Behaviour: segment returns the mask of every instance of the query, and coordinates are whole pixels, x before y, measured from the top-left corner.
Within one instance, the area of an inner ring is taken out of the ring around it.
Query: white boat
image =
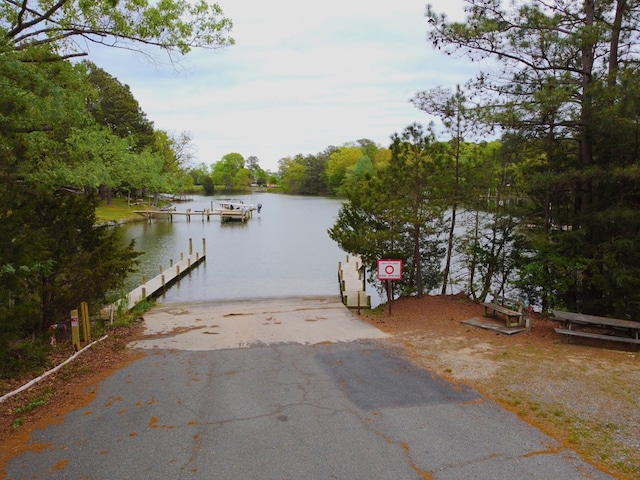
[[[222,222],[231,221],[245,221],[251,218],[253,211],[258,210],[260,213],[261,205],[257,207],[251,204],[248,204],[241,200],[235,199],[220,199],[215,201],[214,212],[220,215]]]

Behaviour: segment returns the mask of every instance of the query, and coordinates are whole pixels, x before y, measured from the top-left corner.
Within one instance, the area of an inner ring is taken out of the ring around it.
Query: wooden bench
[[[552,310],[555,320],[562,322],[562,328],[554,328],[558,334],[567,335],[569,339],[573,336],[578,337],[594,338],[598,339],[629,343],[640,345],[640,322],[635,321],[611,318],[557,310]],[[584,330],[584,328],[588,328],[602,330],[607,333],[600,333]]]
[[[521,301],[512,299],[502,296],[494,296],[490,302],[483,302],[483,313],[485,317],[497,317],[498,313],[504,314],[506,319],[506,327],[522,326],[524,314],[523,304]]]

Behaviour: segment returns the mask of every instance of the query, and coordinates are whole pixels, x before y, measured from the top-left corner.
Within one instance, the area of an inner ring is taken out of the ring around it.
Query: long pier
[[[170,262],[170,267],[164,270],[160,266],[160,274],[149,280],[143,277],[143,284],[129,292],[118,304],[123,307],[128,311],[132,310],[137,304],[143,301],[156,296],[163,292],[170,286],[192,270],[206,259],[206,243],[203,237],[203,253],[193,253],[192,239],[189,239],[189,254],[185,255],[181,253],[180,260],[174,264],[172,259]]]
[[[211,209],[193,211],[189,208],[184,212],[180,212],[170,209],[163,210],[159,209],[157,210],[137,210],[133,212],[146,218],[150,221],[154,218],[167,218],[172,222],[174,216],[181,217],[179,216],[186,217],[187,221],[190,221],[192,216],[197,218],[201,218],[204,223],[205,218],[208,222],[211,216],[220,215],[220,211],[210,210]]]
[[[257,209],[255,207],[251,208],[237,209],[216,209],[194,210],[188,209],[184,212],[178,212],[174,208],[151,210],[137,210],[133,212],[146,218],[150,221],[154,218],[167,218],[172,222],[174,216],[179,217],[186,217],[186,221],[191,221],[191,217],[201,218],[202,221],[209,221],[212,216],[219,216],[222,222],[235,221],[240,221],[245,222],[252,217],[253,211]]]
[[[371,303],[370,297],[366,292],[366,282],[365,269],[359,257],[352,257],[346,256],[346,263],[339,262],[338,267],[338,276],[342,301],[344,305],[350,308],[370,307]]]

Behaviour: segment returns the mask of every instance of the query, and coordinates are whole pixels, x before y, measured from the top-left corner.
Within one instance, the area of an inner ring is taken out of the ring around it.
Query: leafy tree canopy
[[[228,35],[232,26],[231,21],[223,16],[221,8],[215,3],[210,4],[203,0],[192,2],[184,0],[161,0],[155,3],[144,0],[60,0],[56,2],[19,0],[1,0],[0,5],[0,32],[4,38],[3,44],[18,51],[25,52],[25,58],[30,58],[29,52],[40,46],[49,46],[50,58],[68,58],[87,55],[91,43],[113,47],[134,49],[143,46],[158,47],[170,54],[186,54],[194,47],[205,48],[225,47],[234,43]]]

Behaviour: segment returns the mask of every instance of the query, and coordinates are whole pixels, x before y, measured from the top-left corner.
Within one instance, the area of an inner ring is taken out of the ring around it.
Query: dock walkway
[[[213,211],[209,209],[193,211],[189,208],[184,212],[178,212],[173,209],[157,210],[136,210],[135,213],[144,217],[150,221],[154,218],[158,218],[162,217],[167,218],[171,221],[173,221],[174,216],[179,217],[186,217],[187,221],[191,221],[191,217],[201,218],[203,222],[205,219],[209,221],[211,216],[216,215],[220,215],[220,211]]]
[[[172,260],[170,267],[164,270],[160,267],[161,273],[152,279],[148,280],[143,277],[143,283],[123,297],[123,299],[116,303],[115,308],[121,307],[127,310],[131,310],[139,303],[143,301],[156,296],[163,292],[170,286],[181,278],[205,260],[206,254],[206,248],[205,239],[203,239],[203,253],[193,253],[192,245],[190,240],[189,255],[181,254],[181,259],[175,263]]]
[[[251,218],[257,207],[247,206],[247,208],[237,209],[216,209],[194,210],[188,209],[183,212],[179,212],[174,208],[142,210],[135,210],[134,213],[144,217],[150,221],[154,218],[166,218],[170,221],[173,221],[174,217],[185,217],[187,221],[191,221],[192,217],[200,218],[204,223],[205,219],[209,221],[212,216],[219,216],[222,222],[235,221],[240,221],[245,222]]]
[[[344,305],[350,308],[370,307],[371,303],[370,297],[366,292],[366,286],[365,269],[360,258],[355,256],[350,257],[347,255],[345,263],[339,262],[338,267],[338,276],[342,301]]]

